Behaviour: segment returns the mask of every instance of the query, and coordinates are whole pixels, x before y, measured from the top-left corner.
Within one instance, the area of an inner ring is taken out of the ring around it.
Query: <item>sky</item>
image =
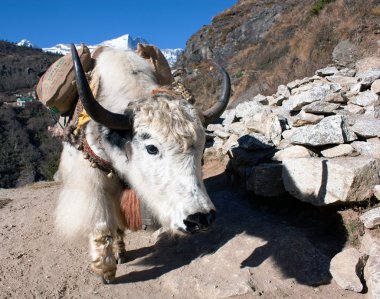
[[[39,47],[50,47],[60,43],[83,43],[92,45],[127,34],[136,37],[141,37],[163,49],[168,48],[184,48],[187,40],[204,25],[210,24],[213,17],[235,4],[238,0],[178,0],[174,1],[162,0],[81,0],[0,0],[0,39],[18,43],[22,39],[26,39]]]

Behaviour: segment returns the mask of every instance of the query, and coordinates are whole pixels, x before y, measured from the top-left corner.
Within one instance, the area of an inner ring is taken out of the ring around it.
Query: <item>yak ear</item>
[[[229,102],[231,91],[231,83],[229,75],[222,66],[221,66],[215,62],[214,63],[214,64],[219,70],[222,74],[223,78],[222,88],[222,92],[220,97],[218,101],[212,107],[207,110],[203,112],[204,122],[204,126],[206,126],[212,122],[219,118],[226,108]]]
[[[133,124],[133,113],[131,110],[127,110],[125,114],[119,114],[111,112],[107,110],[96,101],[91,90],[84,71],[78,54],[74,44],[71,44],[71,52],[74,66],[77,90],[78,90],[79,97],[86,111],[91,118],[95,121],[111,129],[120,130],[132,130]]]

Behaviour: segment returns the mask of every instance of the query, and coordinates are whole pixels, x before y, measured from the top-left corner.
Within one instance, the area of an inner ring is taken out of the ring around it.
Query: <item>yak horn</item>
[[[111,129],[120,130],[131,130],[133,125],[133,115],[131,111],[129,111],[125,114],[119,114],[111,112],[107,110],[96,101],[93,95],[89,85],[78,54],[74,44],[71,44],[71,51],[75,72],[77,90],[78,90],[79,97],[86,111],[91,118],[95,121]]]
[[[223,77],[222,93],[217,103],[215,103],[212,107],[207,110],[203,112],[203,115],[205,120],[205,124],[206,126],[220,117],[221,114],[223,113],[227,106],[229,101],[231,90],[231,85],[230,78],[228,74],[223,67],[222,67],[218,64],[214,62],[214,63],[221,73],[222,73]]]

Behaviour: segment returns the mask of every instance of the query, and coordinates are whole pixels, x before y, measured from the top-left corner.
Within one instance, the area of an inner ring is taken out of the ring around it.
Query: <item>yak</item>
[[[215,219],[215,207],[206,191],[202,178],[201,162],[205,145],[205,133],[204,126],[220,116],[228,104],[231,87],[228,74],[223,68],[216,64],[223,77],[222,92],[219,100],[208,110],[201,112],[178,94],[160,89],[151,64],[131,50],[123,51],[110,48],[104,50],[97,58],[92,77],[98,80],[99,89],[95,98],[75,48],[72,44],[71,49],[75,72],[77,89],[81,103],[91,119],[83,129],[81,149],[69,143],[64,143],[59,169],[63,184],[55,214],[57,228],[67,237],[89,238],[89,242],[92,270],[103,278],[104,283],[111,283],[115,278],[117,264],[125,261],[126,253],[123,238],[127,223],[120,207],[120,201],[126,184],[136,192],[138,197],[161,224],[175,231],[190,233],[207,230]],[[84,147],[94,156],[98,167],[94,167],[90,160],[83,157]]]

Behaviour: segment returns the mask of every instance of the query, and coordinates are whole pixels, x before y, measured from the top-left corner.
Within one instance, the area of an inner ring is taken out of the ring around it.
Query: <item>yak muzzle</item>
[[[216,216],[216,211],[212,210],[208,213],[200,213],[200,212],[190,215],[183,221],[186,227],[186,232],[191,233],[195,233],[200,231],[204,231],[208,230],[211,225],[214,221]]]

